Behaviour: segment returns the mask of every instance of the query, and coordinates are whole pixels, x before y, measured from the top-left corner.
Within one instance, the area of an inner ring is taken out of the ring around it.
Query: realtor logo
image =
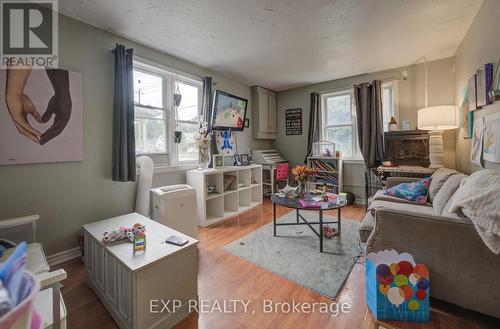
[[[58,25],[57,0],[23,1],[1,0],[0,5],[1,12],[0,16],[2,20],[1,27],[1,68],[12,67],[53,68],[57,68],[58,60],[57,52],[58,48],[58,35],[57,31]]]

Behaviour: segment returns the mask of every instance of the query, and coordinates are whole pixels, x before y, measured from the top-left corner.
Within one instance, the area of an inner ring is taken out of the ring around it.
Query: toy
[[[146,241],[145,228],[142,224],[136,223],[132,229],[132,231],[134,236],[133,241],[133,250],[135,251],[140,250],[144,250],[146,247]]]
[[[135,249],[135,245],[136,237],[142,238],[144,242],[142,243],[143,247],[141,249],[145,249],[145,226],[141,224],[137,223],[131,228],[127,227],[119,227],[114,230],[110,232],[104,232],[103,237],[103,243],[117,241],[127,239],[132,243],[134,243],[134,251]]]
[[[103,237],[103,242],[110,242],[117,241],[125,239],[127,239],[131,242],[133,242],[133,237],[134,237],[131,229],[127,227],[120,227],[110,232],[104,232]]]

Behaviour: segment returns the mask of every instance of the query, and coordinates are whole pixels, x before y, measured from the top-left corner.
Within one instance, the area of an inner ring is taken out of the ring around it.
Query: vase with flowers
[[[207,121],[200,121],[198,129],[194,135],[194,139],[197,147],[198,147],[198,169],[206,169],[210,161],[210,149],[212,138],[212,133],[209,131]]]
[[[313,175],[315,171],[311,168],[305,165],[298,165],[292,169],[292,173],[294,177],[295,181],[297,181],[298,185],[298,187],[297,192],[299,197],[303,197],[306,191],[306,182],[308,181],[309,177]]]

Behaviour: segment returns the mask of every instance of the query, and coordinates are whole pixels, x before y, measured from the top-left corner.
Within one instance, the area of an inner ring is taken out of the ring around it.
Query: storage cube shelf
[[[218,222],[238,215],[261,204],[262,204],[262,165],[253,164],[248,166],[230,166],[216,169],[194,170],[187,171],[187,184],[196,189],[197,199],[198,225],[205,227],[214,224]],[[215,191],[208,193],[208,185],[215,185]],[[234,177],[234,180],[224,189],[226,179],[229,184],[229,179]]]
[[[333,157],[319,156],[312,156],[307,158],[307,165],[312,168],[317,172],[310,178],[309,182],[317,186],[326,185],[332,189],[334,193],[339,193],[343,191],[342,159],[337,158]]]

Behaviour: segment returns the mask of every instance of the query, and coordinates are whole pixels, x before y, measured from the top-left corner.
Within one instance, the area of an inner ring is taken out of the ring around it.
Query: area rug
[[[355,258],[360,254],[358,243],[359,238],[358,231],[359,222],[347,219],[342,219],[342,229],[341,238],[324,239],[324,253],[319,253],[319,239],[306,225],[296,226],[277,226],[277,236],[273,237],[273,223],[268,224],[226,245],[223,249],[228,252],[287,279],[293,281],[322,295],[335,299],[347,278],[355,262]],[[295,212],[291,212],[284,216],[277,219],[278,222],[296,222]],[[316,222],[319,215],[315,212],[300,212],[304,217]],[[335,219],[325,215],[325,221],[330,221]],[[319,225],[313,225],[317,231]]]

